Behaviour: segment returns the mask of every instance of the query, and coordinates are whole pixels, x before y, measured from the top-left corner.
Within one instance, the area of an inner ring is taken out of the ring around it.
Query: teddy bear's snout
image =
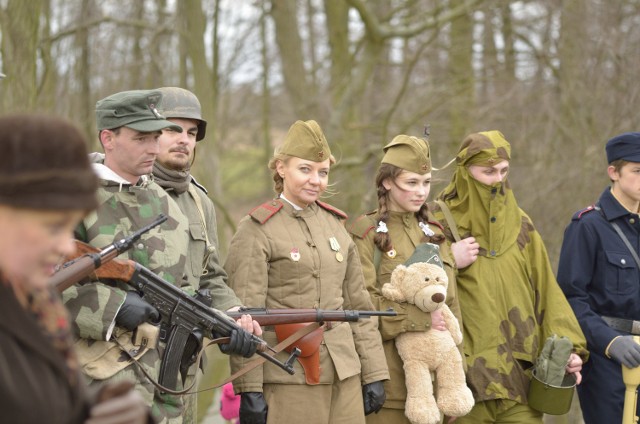
[[[436,303],[442,303],[445,299],[445,298],[444,294],[440,293],[435,293],[431,296],[431,300]]]

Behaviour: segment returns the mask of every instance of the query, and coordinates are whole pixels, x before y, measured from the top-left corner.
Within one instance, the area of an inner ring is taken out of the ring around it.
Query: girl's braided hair
[[[386,223],[389,217],[389,210],[387,204],[389,200],[389,191],[384,187],[383,182],[388,179],[394,181],[404,171],[403,169],[388,163],[382,163],[377,172],[375,181],[376,183],[378,202],[378,221]],[[374,239],[375,245],[383,252],[389,252],[393,247],[392,241],[388,232],[376,232]],[[428,224],[428,207],[425,202],[415,214],[419,223]],[[421,242],[428,242],[440,244],[444,241],[443,235],[425,236]]]

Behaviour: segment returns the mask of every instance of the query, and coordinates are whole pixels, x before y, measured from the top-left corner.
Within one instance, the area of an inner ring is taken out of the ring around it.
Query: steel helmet
[[[198,121],[198,132],[196,136],[196,141],[202,140],[205,136],[207,122],[202,118],[200,102],[196,96],[188,90],[178,87],[164,87],[157,89],[163,93],[163,98],[161,106],[161,111],[165,118],[176,118],[193,119]]]

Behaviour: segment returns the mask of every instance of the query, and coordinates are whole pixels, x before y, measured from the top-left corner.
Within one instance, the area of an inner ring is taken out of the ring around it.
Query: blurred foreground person
[[[80,220],[97,205],[95,194],[97,180],[88,162],[85,141],[77,129],[67,122],[57,118],[34,115],[11,115],[0,118],[0,290],[0,407],[3,423],[50,423],[131,424],[148,422],[149,412],[140,394],[123,384],[106,385],[100,392],[90,394],[83,381],[72,340],[68,315],[57,293],[48,286],[48,279],[61,259],[75,251],[73,231]],[[111,391],[115,396],[106,395]]]

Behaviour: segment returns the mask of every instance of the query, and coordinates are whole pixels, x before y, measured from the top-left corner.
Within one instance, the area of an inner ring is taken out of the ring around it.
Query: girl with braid
[[[385,382],[386,401],[379,413],[367,416],[367,424],[384,423],[411,423],[404,414],[406,391],[403,364],[394,343],[395,336],[407,331],[447,330],[440,310],[427,314],[415,306],[407,303],[397,303],[384,298],[381,293],[382,286],[390,280],[391,274],[397,265],[403,264],[412,256],[417,246],[423,243],[438,244],[441,258],[449,279],[448,293],[446,302],[462,326],[455,281],[456,270],[470,265],[476,259],[479,247],[472,236],[452,245],[446,242],[440,224],[434,220],[427,207],[426,201],[430,191],[432,169],[428,142],[413,136],[397,135],[384,149],[384,155],[376,175],[376,184],[378,199],[378,209],[359,217],[349,229],[359,251],[366,285],[376,309],[381,310],[392,308],[399,314],[395,317],[380,317],[379,326],[391,379]]]

